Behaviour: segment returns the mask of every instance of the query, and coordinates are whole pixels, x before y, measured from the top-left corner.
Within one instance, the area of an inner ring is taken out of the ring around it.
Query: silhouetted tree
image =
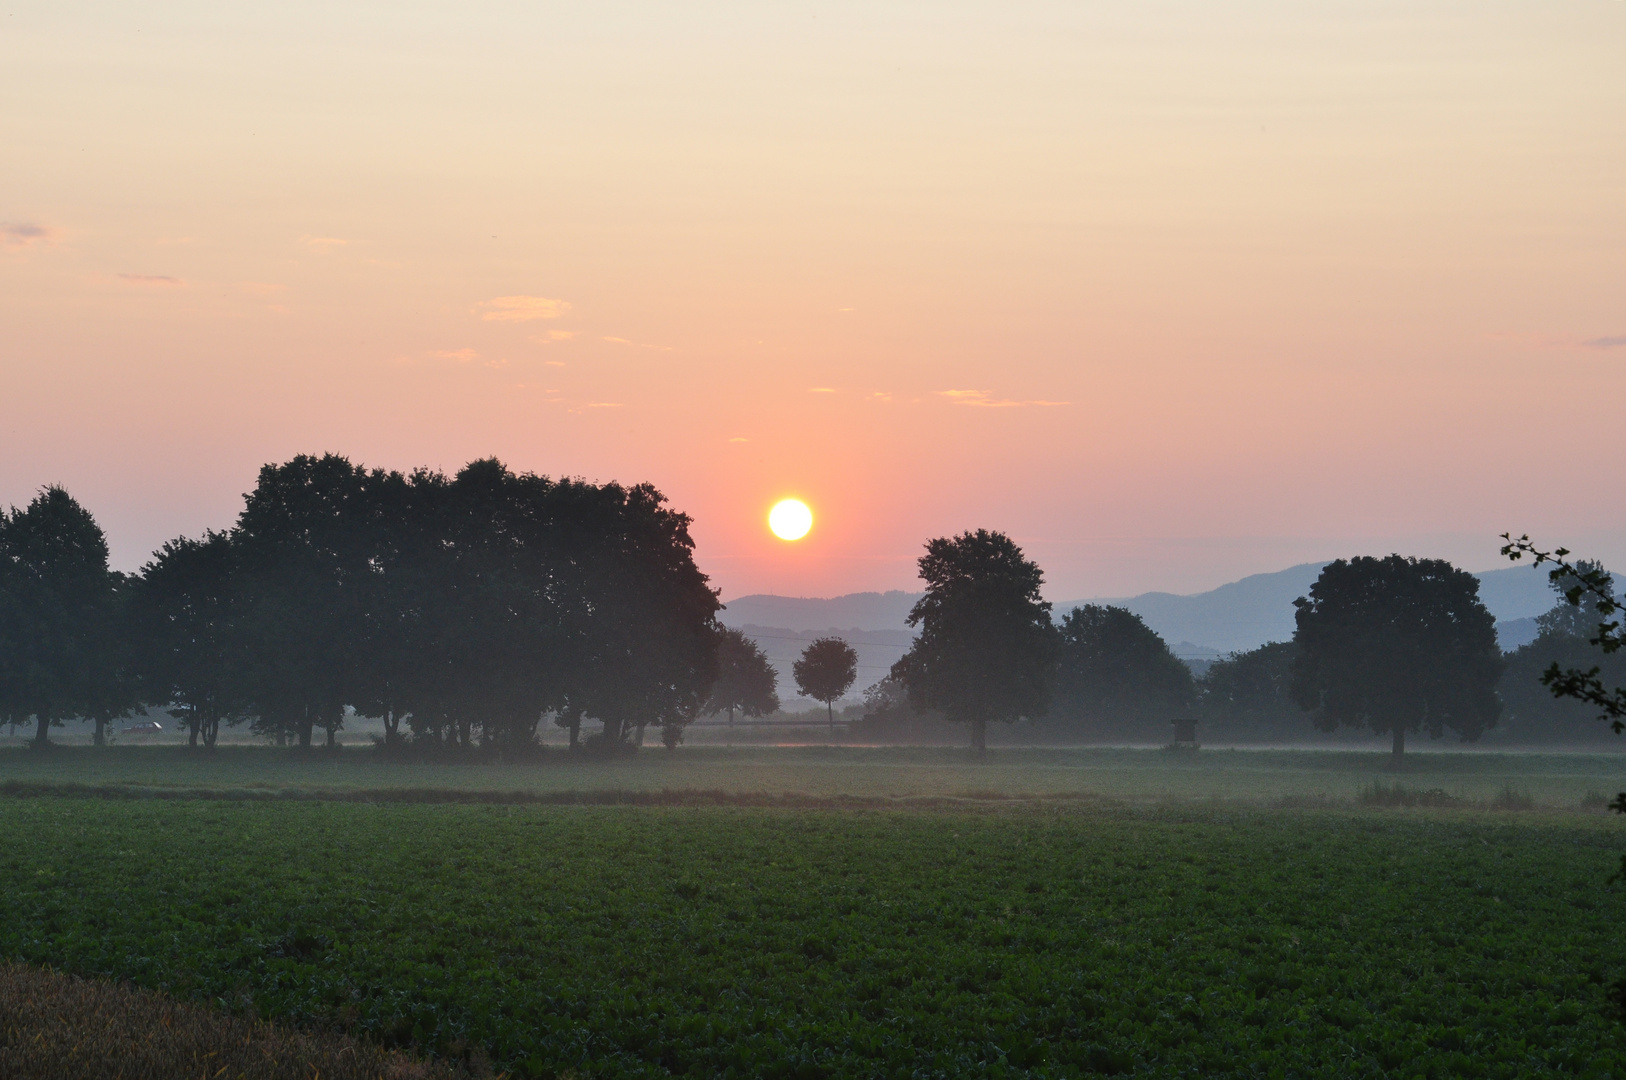
[[[1306,597],[1295,600],[1297,657],[1292,666],[1292,695],[1324,731],[1346,724],[1392,735],[1394,762],[1402,759],[1406,731],[1426,730],[1436,739],[1449,727],[1464,741],[1474,741],[1497,720],[1501,707],[1494,690],[1502,665],[1492,617],[1478,598],[1478,579],[1442,560],[1421,560],[1392,555],[1382,559],[1362,557],[1328,563]]]
[[[310,747],[314,728],[323,727],[330,748],[342,723],[346,702],[354,697],[358,646],[364,623],[365,584],[372,573],[365,527],[366,470],[337,455],[300,456],[282,465],[265,465],[232,534],[240,576],[241,622],[253,662],[248,681],[255,705],[255,731],[281,738],[292,735],[301,747]]]
[[[759,717],[771,714],[780,708],[780,700],[777,694],[777,674],[760,647],[739,630],[724,627],[720,630],[717,642],[717,660],[718,676],[704,710],[705,716],[727,711],[729,724],[733,723],[736,709],[748,717]]]
[[[189,744],[214,747],[222,723],[237,723],[246,716],[249,704],[244,645],[234,594],[235,553],[229,535],[211,531],[199,540],[180,538],[166,543],[143,569],[132,599],[134,635],[139,642],[143,695],[149,703],[168,705],[186,724]]]
[[[96,738],[101,742],[107,720],[127,714],[138,700],[122,649],[119,602],[120,577],[108,569],[108,550],[103,533],[90,514],[61,487],[45,488],[24,510],[0,514],[5,520],[0,532],[0,664],[0,711],[17,720],[36,720],[35,746],[47,746],[49,728],[73,717],[89,717],[97,721]]]
[[[809,644],[793,665],[793,676],[800,693],[826,703],[830,726],[833,730],[833,702],[846,693],[856,679],[857,657],[855,650],[844,640],[838,637],[821,637]]]
[[[1233,726],[1245,725],[1276,738],[1287,737],[1302,729],[1308,716],[1292,695],[1292,665],[1298,649],[1291,643],[1272,642],[1246,652],[1234,653],[1213,663],[1200,681],[1201,711],[1206,718]]]
[[[1066,613],[1060,626],[1061,645],[1052,714],[1081,718],[1097,730],[1114,727],[1130,731],[1144,731],[1152,720],[1165,725],[1174,714],[1188,709],[1196,693],[1189,667],[1172,654],[1164,640],[1135,614],[1121,607],[1086,605]]]
[[[685,725],[695,717],[708,698],[717,675],[717,595],[693,561],[689,516],[665,507],[665,498],[651,485],[621,485],[559,484],[554,503],[551,538],[566,568],[562,589],[568,660],[565,689],[557,709],[562,717],[579,713],[603,722],[603,744],[611,749],[636,742],[646,726]]]
[[[911,611],[908,622],[920,631],[911,649],[891,670],[907,687],[914,707],[939,711],[947,720],[970,722],[974,749],[986,749],[986,723],[1043,715],[1049,706],[1059,649],[1059,635],[1050,618],[1050,604],[1041,599],[1042,573],[1009,538],[1000,533],[980,530],[955,537],[930,540],[918,564],[927,592]]]

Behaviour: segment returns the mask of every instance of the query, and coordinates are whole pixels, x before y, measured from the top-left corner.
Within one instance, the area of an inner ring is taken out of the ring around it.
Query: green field
[[[1549,808],[1575,809],[1626,788],[1626,754],[1410,753],[1402,773],[1389,772],[1387,753],[1343,750],[1202,750],[1197,753],[1105,748],[998,748],[981,757],[959,748],[763,747],[683,747],[670,753],[658,747],[608,761],[551,750],[534,764],[408,764],[384,760],[371,750],[350,747],[332,755],[236,745],[201,754],[182,747],[60,747],[41,754],[24,748],[0,749],[0,783],[111,785],[139,790],[343,791],[422,790],[531,793],[697,791],[880,799],[1002,796],[1041,798],[1092,796],[1128,801],[1276,803],[1297,800],[1350,801],[1375,782],[1438,790],[1470,802],[1486,802],[1511,787]]]
[[[1067,1076],[1114,1073],[1166,1076],[1626,1076],[1626,1030],[1606,1003],[1606,984],[1626,973],[1625,894],[1606,882],[1626,844],[1626,824],[1609,815],[1050,803],[923,810],[470,805],[8,797],[0,837],[0,953],[308,1024],[333,1025],[447,1054],[482,1052],[522,1076]]]

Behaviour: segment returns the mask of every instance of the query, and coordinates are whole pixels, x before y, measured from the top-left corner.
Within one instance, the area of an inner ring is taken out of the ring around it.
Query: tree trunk
[[[986,720],[982,719],[972,720],[972,748],[979,752],[986,752]]]
[[[198,744],[199,731],[202,723],[199,717],[194,713],[187,719],[188,737],[188,744],[190,748],[196,748]]]
[[[730,705],[728,709],[728,723],[731,728],[734,724],[734,717],[735,709],[733,705]]]
[[[95,717],[95,728],[93,736],[93,745],[98,746],[104,746],[106,742],[105,732],[106,726],[106,719],[102,717]]]
[[[1392,753],[1392,765],[1397,768],[1402,764],[1405,745],[1405,734],[1403,729],[1396,727],[1393,732]]]
[[[217,743],[220,723],[220,719],[216,717],[210,717],[204,721],[203,730],[203,738],[205,747],[212,750]]]
[[[832,735],[834,731],[833,708],[833,699],[827,702],[827,710],[829,717],[829,729]]]
[[[579,714],[568,724],[569,740],[569,748],[575,751],[579,746],[579,732],[581,720]]]
[[[394,745],[398,740],[398,733],[400,717],[391,707],[386,707],[384,719],[385,727],[385,742],[386,746]]]
[[[314,725],[314,720],[308,713],[299,720],[298,741],[300,748],[307,749],[311,748]]]
[[[644,743],[646,724],[640,723],[635,726],[635,742],[638,747],[642,747]]]
[[[48,743],[48,730],[50,721],[47,716],[40,714],[37,717],[38,726],[34,742],[36,747],[45,747]]]

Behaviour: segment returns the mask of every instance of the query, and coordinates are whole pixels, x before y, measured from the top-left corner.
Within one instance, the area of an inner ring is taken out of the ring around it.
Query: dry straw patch
[[[339,1035],[307,1033],[223,1014],[147,990],[82,979],[14,964],[0,965],[0,1076],[10,1080],[183,1080],[446,1080],[462,1075],[443,1065],[426,1063]]]

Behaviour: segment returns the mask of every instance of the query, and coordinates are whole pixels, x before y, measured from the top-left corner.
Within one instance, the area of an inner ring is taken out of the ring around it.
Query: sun
[[[809,532],[813,520],[811,511],[805,503],[794,499],[785,499],[774,505],[769,514],[768,520],[771,531],[780,538],[786,540],[799,540]]]

